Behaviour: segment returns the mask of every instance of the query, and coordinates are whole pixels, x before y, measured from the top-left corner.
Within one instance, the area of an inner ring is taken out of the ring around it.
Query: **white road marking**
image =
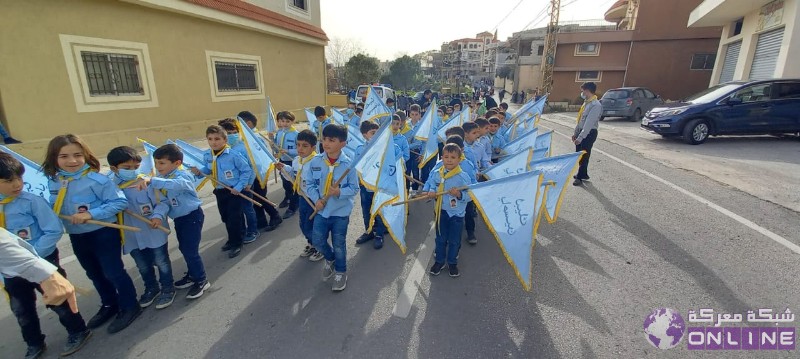
[[[435,245],[435,223],[433,223],[424,242],[421,246],[412,268],[406,278],[403,288],[396,301],[392,313],[395,316],[406,319],[415,300],[416,295],[418,294],[421,281],[427,270]]]
[[[76,260],[76,259],[75,255],[70,255],[65,257],[60,260],[60,265],[62,266],[72,262]],[[208,203],[201,206],[202,210],[207,210],[212,207],[216,205],[216,201],[212,201]]]
[[[705,205],[736,221],[784,246],[797,254],[800,254],[800,246],[797,245],[775,233],[729,210],[683,188],[619,158],[597,148],[593,148],[593,152],[599,153],[629,168],[663,184]],[[554,132],[566,138],[570,139],[571,137],[558,131],[553,128]],[[562,125],[557,122],[545,119],[547,121]]]

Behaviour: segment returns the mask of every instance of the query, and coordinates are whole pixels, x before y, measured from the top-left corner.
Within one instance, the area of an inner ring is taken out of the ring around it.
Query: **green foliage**
[[[371,83],[379,79],[380,74],[379,67],[379,62],[377,58],[372,57],[359,53],[349,59],[345,65],[345,82],[348,88],[352,88],[356,87],[360,84],[365,83]]]
[[[404,55],[393,62],[390,68],[390,76],[392,85],[397,89],[406,90],[422,82],[422,71],[419,61],[407,55]]]

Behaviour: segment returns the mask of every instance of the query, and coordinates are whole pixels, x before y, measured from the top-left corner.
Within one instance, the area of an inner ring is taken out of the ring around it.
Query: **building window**
[[[125,41],[60,34],[59,36],[77,112],[91,112],[143,108],[158,107],[158,101],[147,44]]]
[[[601,71],[595,71],[591,70],[589,71],[580,71],[576,72],[576,82],[583,82],[590,81],[599,82],[601,81],[602,73]]]
[[[743,18],[740,18],[732,23],[731,28],[731,33],[729,37],[733,37],[738,35],[741,34],[743,23]]]
[[[309,11],[309,4],[307,0],[286,0],[285,7],[286,11],[290,14],[301,18],[310,20],[311,18]]]
[[[544,51],[544,46],[542,45],[538,45],[537,48],[537,54],[538,56],[542,56]]]
[[[716,60],[716,54],[694,54],[690,66],[690,70],[713,70],[714,64]]]
[[[599,52],[600,44],[598,43],[582,43],[580,44],[576,44],[575,53],[576,56],[598,56]]]
[[[263,82],[261,56],[206,51],[211,91],[212,102],[251,100],[265,98]]]
[[[307,11],[306,5],[306,1],[304,0],[291,0],[291,5],[297,8],[305,11],[306,9]]]
[[[86,82],[89,88],[89,92],[90,96],[100,96],[141,95],[143,91],[140,80],[138,65],[139,61],[136,55],[82,51],[81,58],[85,69],[86,77]]]

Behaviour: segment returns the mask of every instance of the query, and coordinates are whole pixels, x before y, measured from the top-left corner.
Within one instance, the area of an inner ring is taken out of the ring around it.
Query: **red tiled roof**
[[[235,15],[253,20],[266,24],[275,26],[306,35],[325,41],[329,40],[326,33],[320,28],[289,17],[248,3],[241,0],[183,0],[185,1]]]

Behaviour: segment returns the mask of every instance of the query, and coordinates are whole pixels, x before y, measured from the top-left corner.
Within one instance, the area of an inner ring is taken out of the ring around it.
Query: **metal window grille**
[[[256,64],[248,64],[224,62],[215,62],[215,66],[217,81],[217,87],[219,91],[258,91],[257,72]]]
[[[595,80],[599,79],[599,71],[579,71],[578,75],[578,79],[581,80]]]
[[[692,61],[690,67],[691,70],[713,70],[714,64],[716,60],[716,54],[696,54],[692,56]]]
[[[90,96],[105,96],[138,95],[144,94],[138,67],[139,62],[137,56],[124,54],[105,53],[82,51],[81,56],[85,69]]]

